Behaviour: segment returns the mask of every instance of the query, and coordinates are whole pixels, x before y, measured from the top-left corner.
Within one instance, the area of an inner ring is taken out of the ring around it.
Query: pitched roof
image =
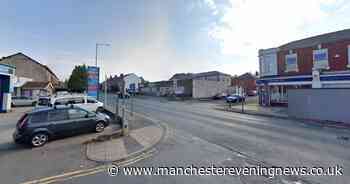
[[[193,73],[176,73],[178,74],[174,74],[170,79],[171,80],[177,79],[178,80],[191,79],[193,77]]]
[[[44,82],[32,81],[28,81],[30,82],[26,82],[22,87],[24,89],[43,89],[47,87],[47,86],[51,84],[50,82]]]
[[[15,54],[14,54],[4,57],[3,56],[0,60],[0,62],[5,59],[6,59],[19,55],[25,56],[26,57],[35,63],[43,67],[48,71],[58,80],[59,80],[55,73],[47,66],[43,64],[42,64],[28,56],[20,52],[19,52]]]
[[[299,48],[303,48],[310,47],[318,45],[322,43],[326,43],[335,42],[341,40],[350,39],[350,29],[346,29],[344,30],[338,31],[324,34],[311,37],[295,41],[285,44],[279,47],[279,49],[284,50],[289,50]]]
[[[238,76],[238,79],[243,80],[250,80],[248,79],[254,80],[257,78],[252,74],[248,72],[242,75]]]

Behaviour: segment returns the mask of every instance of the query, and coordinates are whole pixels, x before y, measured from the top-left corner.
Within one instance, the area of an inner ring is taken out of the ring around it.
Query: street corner
[[[150,150],[156,146],[165,137],[166,128],[159,123],[154,120],[151,120],[145,116],[139,114],[135,116],[132,128],[131,126],[130,131],[127,136],[112,137],[103,141],[93,141],[86,144],[86,155],[88,159],[93,161],[100,162],[116,162],[131,159],[140,155]]]

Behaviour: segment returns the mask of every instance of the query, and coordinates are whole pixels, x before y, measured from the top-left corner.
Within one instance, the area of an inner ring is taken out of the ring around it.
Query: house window
[[[285,56],[285,60],[286,72],[293,71],[298,71],[297,58],[297,54],[290,54]]]
[[[329,69],[328,58],[328,49],[321,49],[317,50],[314,50],[313,53],[313,61],[314,69]]]

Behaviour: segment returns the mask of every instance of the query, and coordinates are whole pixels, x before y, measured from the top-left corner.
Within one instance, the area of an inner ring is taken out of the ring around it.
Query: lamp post
[[[95,65],[97,68],[98,53],[98,47],[101,46],[106,46],[106,47],[110,46],[110,44],[104,43],[96,43],[95,48]],[[104,103],[105,107],[107,104],[107,74],[105,77],[105,85],[104,92],[105,90]]]
[[[95,47],[96,45],[95,50],[95,66],[97,67],[98,53],[98,47],[101,46],[110,46],[110,44],[102,43],[96,43]]]

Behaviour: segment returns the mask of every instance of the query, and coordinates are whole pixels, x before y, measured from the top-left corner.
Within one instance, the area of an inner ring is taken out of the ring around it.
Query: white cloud
[[[257,67],[257,53],[259,49],[275,47],[288,42],[321,33],[325,30],[306,29],[321,24],[325,24],[325,22],[331,14],[336,12],[327,11],[328,7],[341,6],[340,8],[345,6],[343,0],[267,0],[230,0],[232,6],[225,10],[225,14],[221,21],[225,26],[218,25],[209,33],[213,38],[221,40],[222,46],[222,54],[231,56],[240,61],[235,63],[228,63],[227,66],[234,67],[240,66],[248,70],[252,67]],[[235,70],[239,72],[236,68]]]

